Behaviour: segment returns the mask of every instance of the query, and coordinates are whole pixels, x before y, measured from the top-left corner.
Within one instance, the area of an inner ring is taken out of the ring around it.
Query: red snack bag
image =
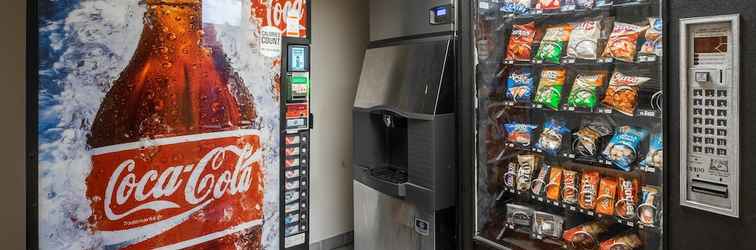
[[[601,56],[604,58],[613,58],[622,61],[633,62],[636,54],[638,39],[641,33],[646,28],[640,26],[619,22],[615,22],[613,29],[609,38],[605,49]]]
[[[630,179],[623,177],[619,177],[619,189],[618,200],[615,205],[616,214],[622,218],[630,220],[636,217],[636,208],[638,204],[638,195],[639,183],[637,179]]]
[[[507,49],[507,55],[505,60],[518,61],[529,61],[532,56],[532,46],[536,33],[536,29],[535,22],[530,22],[525,24],[517,24],[513,25],[513,30],[509,42]]]
[[[600,245],[599,250],[634,249],[638,248],[642,246],[642,241],[637,234],[633,233],[625,235],[614,237],[605,241],[601,242]]]
[[[599,189],[599,194],[597,199],[597,203],[596,212],[601,214],[608,215],[614,215],[614,209],[615,201],[617,186],[617,179],[613,177],[605,177],[601,179]]]
[[[561,0],[538,0],[536,7],[537,10],[544,10],[548,11],[555,10],[560,10],[561,6],[560,4]]]

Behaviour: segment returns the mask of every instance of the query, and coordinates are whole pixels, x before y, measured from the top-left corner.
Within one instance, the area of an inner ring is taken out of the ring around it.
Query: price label
[[[574,206],[570,206],[569,210],[570,209],[572,211],[576,211],[576,208]]]
[[[654,117],[656,116],[656,112],[651,110],[640,110],[639,113],[640,116]]]
[[[594,212],[592,211],[588,211],[587,214],[591,216],[595,215],[594,214]]]
[[[633,222],[629,222],[629,220],[626,224],[631,227],[635,226],[634,225],[634,223]]]
[[[538,201],[543,202],[544,201],[542,197],[538,197],[538,199],[537,197]]]

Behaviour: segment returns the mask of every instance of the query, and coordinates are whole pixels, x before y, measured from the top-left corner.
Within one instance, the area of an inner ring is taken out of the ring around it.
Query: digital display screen
[[[439,16],[443,16],[447,15],[448,10],[445,8],[440,8],[436,10],[436,15]]]
[[[714,37],[698,37],[694,38],[694,53],[726,53],[728,48],[728,40],[727,36],[718,36]]]
[[[308,65],[308,54],[307,47],[303,46],[289,46],[289,59],[288,63],[289,71],[307,71],[309,66]]]

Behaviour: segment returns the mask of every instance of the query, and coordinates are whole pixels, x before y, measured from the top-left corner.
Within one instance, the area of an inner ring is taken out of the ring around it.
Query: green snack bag
[[[546,29],[546,32],[541,42],[541,44],[535,56],[535,60],[548,62],[556,64],[560,63],[561,56],[566,46],[565,46],[570,37],[570,34],[573,28],[571,24],[560,24],[562,25],[553,26]]]
[[[576,77],[569,95],[567,103],[568,107],[585,108],[595,108],[598,100],[597,93],[597,88],[601,86],[607,76],[607,72],[595,72],[597,73],[580,74]]]
[[[541,77],[534,101],[536,103],[542,104],[547,107],[554,110],[558,110],[559,105],[561,100],[561,94],[566,76],[566,69],[544,69],[541,73]]]

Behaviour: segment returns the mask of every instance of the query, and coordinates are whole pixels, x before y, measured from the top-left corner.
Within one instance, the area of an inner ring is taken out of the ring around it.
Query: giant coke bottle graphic
[[[238,74],[234,72],[215,37],[212,28],[203,29],[201,0],[146,0],[147,8],[144,19],[144,28],[137,48],[129,64],[113,84],[102,103],[93,123],[88,143],[92,150],[92,169],[85,181],[92,214],[89,219],[90,231],[100,236],[104,248],[149,249],[161,248],[172,249],[259,249],[261,245],[263,217],[263,171],[259,130],[255,129],[256,114],[251,95]]]

